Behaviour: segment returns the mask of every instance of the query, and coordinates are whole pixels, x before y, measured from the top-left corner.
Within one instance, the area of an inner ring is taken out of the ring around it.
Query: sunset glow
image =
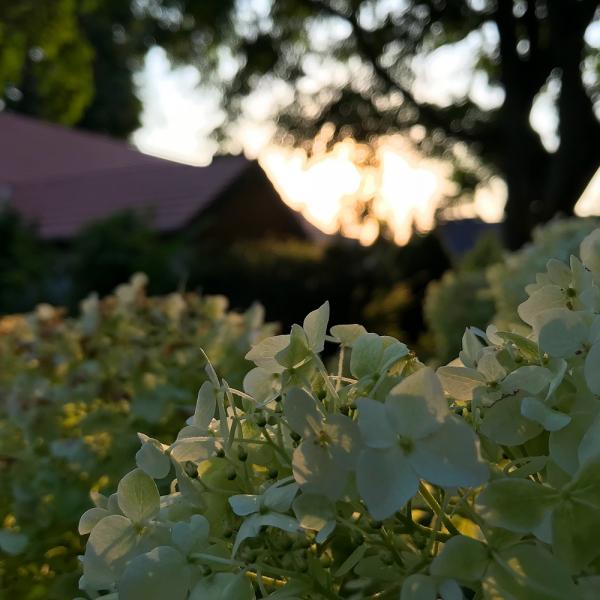
[[[376,149],[376,166],[358,166],[355,160],[356,144],[350,141],[337,144],[332,151],[318,158],[309,159],[303,151],[271,147],[260,154],[261,164],[286,202],[293,208],[299,211],[313,224],[328,234],[339,230],[346,236],[358,239],[364,244],[371,244],[379,233],[379,222],[385,222],[392,232],[397,243],[404,244],[409,240],[413,227],[422,232],[428,231],[434,226],[436,213],[448,185],[447,172],[440,163],[422,158],[397,141],[391,140]],[[472,216],[486,217],[490,220],[497,220],[499,212],[488,209],[487,214],[476,207]],[[368,200],[372,201],[370,216],[365,219],[357,218],[362,204]],[[497,199],[489,197],[486,203],[498,204]]]

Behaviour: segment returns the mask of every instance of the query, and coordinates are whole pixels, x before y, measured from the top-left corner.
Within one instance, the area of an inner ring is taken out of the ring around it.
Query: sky
[[[309,160],[303,151],[274,146],[269,141],[274,129],[268,115],[272,99],[259,96],[252,97],[247,105],[248,118],[235,134],[240,146],[233,150],[242,151],[250,158],[257,158],[286,202],[327,234],[337,230],[368,245],[377,237],[378,226],[375,220],[358,225],[348,206],[374,194],[374,214],[389,223],[398,244],[408,241],[414,223],[419,230],[426,231],[432,228],[440,200],[448,190],[448,165],[416,155],[404,141],[398,137],[381,140],[377,152],[382,167],[380,172],[359,171],[352,159],[357,148],[350,143],[341,143],[327,156]],[[218,147],[209,134],[221,119],[217,98],[199,86],[201,76],[193,66],[173,69],[164,51],[154,47],[146,57],[144,68],[137,76],[138,91],[143,102],[142,127],[133,134],[133,142],[144,152],[196,165],[208,164]],[[484,27],[450,48],[440,48],[414,65],[417,76],[414,92],[419,100],[444,104],[466,93],[483,107],[493,108],[503,101],[503,90],[490,86],[483,76],[473,76],[473,58],[479,45],[494,47],[497,42],[495,29]],[[478,217],[489,222],[501,221],[507,191],[502,181],[496,177],[485,187],[479,189],[472,203],[445,213],[445,218]],[[553,103],[557,90],[552,81],[535,101],[529,120],[549,150],[557,148],[556,119]],[[577,206],[580,215],[598,214],[600,206],[600,173]],[[587,34],[600,45],[600,24]],[[317,85],[321,73],[315,73]]]

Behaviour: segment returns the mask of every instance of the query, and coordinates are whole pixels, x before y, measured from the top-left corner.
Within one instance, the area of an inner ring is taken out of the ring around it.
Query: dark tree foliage
[[[151,293],[167,293],[177,288],[176,270],[172,264],[175,256],[175,248],[173,243],[163,240],[148,225],[144,219],[133,213],[121,213],[90,225],[83,229],[66,252],[67,271],[72,283],[70,298],[63,299],[76,306],[78,301],[91,292],[96,292],[101,296],[109,293],[119,284],[127,281],[135,272],[145,272],[149,277]]]
[[[316,308],[326,300],[331,301],[332,321],[344,323],[362,322],[369,330],[397,336],[416,346],[424,329],[422,308],[426,287],[430,281],[439,278],[450,265],[447,256],[435,233],[414,236],[406,246],[401,247],[381,237],[372,247],[364,247],[353,240],[339,238],[323,248],[304,242],[288,241],[240,242],[227,247],[201,246],[194,250],[197,256],[210,256],[211,260],[188,260],[189,271],[188,288],[207,293],[223,293],[228,297],[233,308],[242,309],[259,299],[270,318],[281,323],[284,332],[294,323],[301,323],[307,306]]]
[[[133,76],[152,41],[146,20],[124,0],[19,0],[19,2],[0,2],[0,98],[9,109],[69,125],[75,125],[124,138],[138,127],[141,104],[135,93]]]
[[[312,140],[326,123],[335,126],[330,142],[350,135],[361,141],[385,133],[410,132],[418,125],[425,134],[415,143],[426,153],[438,153],[454,161],[461,192],[496,172],[508,182],[506,242],[513,248],[526,241],[533,226],[558,213],[569,214],[600,162],[600,126],[593,107],[598,101],[598,51],[587,44],[583,33],[598,16],[598,0],[318,0],[21,0],[0,3],[0,99],[16,110],[125,137],[137,127],[140,108],[132,77],[147,49],[155,43],[164,47],[175,62],[198,65],[203,85],[218,87],[227,117],[222,134],[243,111],[245,97],[278,81],[286,84],[294,100],[279,107],[279,125],[293,144]],[[441,105],[424,101],[415,90],[415,60],[486,29],[497,41],[476,51],[476,70],[504,92],[500,105],[486,110],[467,94]],[[556,151],[547,150],[529,121],[533,102],[549,80],[560,84],[556,105],[560,143]],[[314,89],[306,81],[320,64],[326,71],[336,64],[339,74]]]
[[[24,222],[15,211],[8,210],[0,210],[0,313],[11,313],[21,311],[24,307],[31,308],[35,303],[40,302],[46,291],[46,287],[51,254],[46,246],[39,239],[34,227]]]
[[[295,142],[313,139],[326,122],[336,126],[332,141],[348,135],[366,141],[379,134],[410,131],[417,124],[427,132],[419,144],[421,150],[455,158],[457,147],[477,158],[476,166],[458,165],[457,179],[464,189],[493,173],[500,174],[508,184],[506,241],[510,247],[519,247],[528,237],[533,226],[559,213],[569,214],[600,163],[600,126],[593,107],[599,99],[597,49],[587,46],[583,33],[598,16],[598,0],[407,0],[395,2],[380,0],[279,0],[265,3],[224,0],[165,0],[159,4],[173,8],[180,23],[193,23],[193,45],[185,44],[186,34],[172,53],[185,61],[195,58],[206,80],[219,84],[230,121],[240,114],[246,95],[276,79],[291,85],[295,100],[283,109],[279,122]],[[496,32],[497,42],[492,49],[482,47],[477,56],[477,68],[491,84],[503,89],[504,99],[499,106],[487,111],[466,95],[441,105],[421,101],[414,88],[414,59],[455,43],[484,28]],[[560,144],[556,151],[547,151],[529,120],[534,100],[550,79],[561,83],[556,106]],[[346,78],[315,90],[306,86],[306,78],[315,64],[335,61],[346,68]],[[166,43],[172,38],[158,29],[156,40]],[[258,6],[267,6],[266,11],[252,10]],[[228,77],[222,77],[224,61]]]

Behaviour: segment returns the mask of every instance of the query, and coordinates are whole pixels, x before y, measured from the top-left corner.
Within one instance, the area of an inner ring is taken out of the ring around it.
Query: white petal
[[[292,388],[284,395],[283,404],[284,415],[288,423],[293,430],[304,437],[311,435],[316,427],[323,421],[323,415],[319,410],[315,399],[302,389],[298,388]]]
[[[109,588],[121,573],[134,550],[137,543],[138,537],[130,520],[120,515],[111,515],[101,520],[93,529],[87,544],[83,564],[83,569],[86,582],[95,589],[104,589]]]
[[[376,519],[383,519],[390,516],[399,509],[417,493],[419,483],[415,473],[399,448],[394,447],[386,450],[364,449],[359,458],[357,469],[357,484],[359,493],[365,502],[371,515]]]
[[[540,348],[551,356],[561,358],[569,358],[579,351],[587,340],[589,331],[582,312],[576,312],[563,308],[544,311],[534,319],[534,330],[538,332],[538,340]]]
[[[597,395],[600,394],[600,341],[593,344],[588,353],[585,360],[584,372],[585,380],[591,392]]]
[[[171,600],[185,600],[189,591],[190,579],[189,569],[183,556],[174,548],[167,546],[160,546],[145,554],[135,557],[127,566],[118,584],[119,600],[163,600],[167,598]]]
[[[393,388],[385,402],[386,413],[394,430],[402,435],[413,438],[419,438],[427,435],[438,428],[449,413],[448,407],[440,381],[432,369],[424,367],[409,376]]]
[[[122,478],[118,486],[117,496],[119,507],[125,516],[135,523],[142,523],[158,515],[160,507],[160,496],[156,484],[152,478],[140,469],[135,469]]]
[[[542,312],[554,308],[564,308],[566,304],[565,294],[559,286],[555,285],[547,285],[542,288],[531,295],[528,300],[519,305],[518,309],[518,313],[522,320],[532,326],[535,318]]]
[[[267,489],[263,496],[265,507],[273,511],[280,512],[287,512],[290,508],[295,497],[299,489],[298,484],[291,482],[278,482]]]
[[[579,445],[578,452],[579,463],[582,465],[588,461],[600,455],[600,414],[598,414],[592,422],[589,428],[584,435]]]
[[[172,538],[173,542],[184,555],[187,555],[196,548],[204,546],[208,542],[209,528],[209,521],[202,515],[195,514],[191,516],[190,521],[181,521],[172,526]]]
[[[330,311],[329,302],[326,302],[315,310],[308,314],[303,323],[303,328],[307,336],[310,348],[315,352],[321,352],[324,348],[324,343]]]
[[[289,345],[290,339],[290,335],[280,335],[267,338],[255,345],[245,356],[246,360],[252,361],[258,366],[270,373],[282,373],[285,369],[274,359],[275,355]]]
[[[364,398],[359,398],[356,402],[358,409],[358,425],[362,435],[364,443],[369,447],[374,448],[386,448],[395,444],[397,435],[391,427],[384,404],[375,400]]]
[[[542,425],[546,431],[557,431],[565,427],[571,421],[571,417],[564,413],[552,409],[539,399],[532,397],[525,397],[521,403],[521,414],[527,418]]]
[[[258,513],[260,509],[260,495],[255,495],[244,494],[242,495],[234,495],[229,498],[228,501],[234,513],[240,516],[246,516],[253,513]]]
[[[310,493],[322,494],[333,500],[337,500],[343,495],[349,473],[346,469],[340,467],[336,462],[327,448],[320,445],[313,439],[309,439],[302,442],[295,450],[293,454],[292,467],[295,480],[305,492]]]
[[[488,477],[488,469],[480,457],[479,445],[476,435],[469,426],[458,418],[449,417],[445,423],[436,431],[427,437],[416,441],[414,451],[406,457],[419,476],[436,485],[447,487],[465,486],[472,487],[479,485],[486,481]]]

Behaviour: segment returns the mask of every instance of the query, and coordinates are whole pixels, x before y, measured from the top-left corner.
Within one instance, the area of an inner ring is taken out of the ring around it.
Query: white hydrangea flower
[[[450,414],[439,380],[431,369],[423,368],[408,377],[393,389],[384,403],[364,398],[357,401],[359,413],[359,425],[366,447],[360,454],[357,469],[357,482],[359,491],[373,517],[380,519],[389,517],[417,493],[420,478],[442,487],[477,486],[487,480],[488,472],[480,457],[477,438],[470,427]]]
[[[357,425],[349,418],[339,414],[324,415],[314,399],[300,388],[293,388],[286,395],[283,403],[285,416],[290,427],[298,434],[302,436],[302,442],[294,451],[292,464],[295,481],[307,492],[324,495],[333,500],[340,498],[343,494],[349,472],[355,467],[360,447],[360,435]]]

